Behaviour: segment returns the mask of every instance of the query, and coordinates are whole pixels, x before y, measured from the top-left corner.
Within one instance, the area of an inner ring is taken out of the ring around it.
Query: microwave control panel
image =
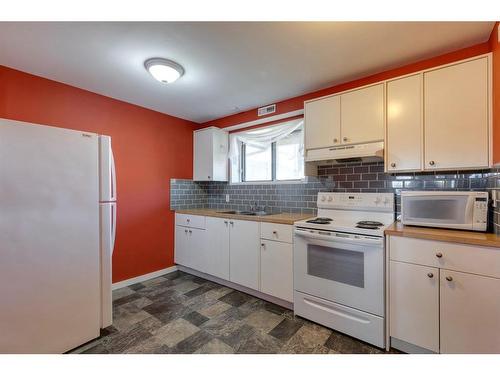
[[[486,225],[487,221],[488,202],[488,198],[479,197],[475,198],[473,216],[473,225],[476,226],[476,224],[482,224]]]

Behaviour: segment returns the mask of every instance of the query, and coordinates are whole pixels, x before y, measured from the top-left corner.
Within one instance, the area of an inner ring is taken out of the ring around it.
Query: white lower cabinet
[[[203,216],[176,214],[175,241],[175,263],[260,292],[284,301],[293,302],[293,226],[284,224],[264,223],[248,220],[240,220]],[[205,229],[193,227],[195,224]]]
[[[229,228],[230,260],[230,281],[259,291],[260,248],[260,222],[237,220],[229,220]]]
[[[390,327],[391,337],[404,341],[435,352],[439,352],[439,269],[394,261],[390,261]]]
[[[403,341],[416,347],[412,349],[417,351],[421,348],[440,353],[500,353],[500,280],[497,269],[491,267],[500,261],[500,250],[492,248],[393,236],[388,237],[389,250],[389,333],[391,338]],[[440,261],[435,263],[434,258]]]
[[[225,280],[229,280],[229,273],[230,269],[229,264],[230,255],[229,238],[229,220],[220,218],[210,217],[206,217],[206,243],[201,246],[204,250],[203,264],[200,271],[210,274]]]
[[[261,291],[265,293],[290,302],[293,302],[293,245],[288,243],[261,239],[261,278]]]
[[[190,268],[199,269],[202,264],[202,254],[199,253],[203,251],[203,245],[205,242],[205,230],[203,229],[192,228],[180,226],[176,226],[175,239],[175,263],[183,265]]]
[[[441,353],[500,353],[500,279],[441,269],[440,295]]]

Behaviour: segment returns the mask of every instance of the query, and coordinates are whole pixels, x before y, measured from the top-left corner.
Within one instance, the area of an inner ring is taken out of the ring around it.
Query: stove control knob
[[[328,197],[328,202],[331,202],[333,199],[333,197],[331,196]]]
[[[390,198],[385,198],[384,201],[384,205],[389,205],[391,201]]]
[[[326,197],[324,196],[323,197],[322,195],[321,200],[323,203],[326,199]]]
[[[381,200],[380,197],[376,197],[374,201],[374,202],[377,206],[380,202],[381,204]]]

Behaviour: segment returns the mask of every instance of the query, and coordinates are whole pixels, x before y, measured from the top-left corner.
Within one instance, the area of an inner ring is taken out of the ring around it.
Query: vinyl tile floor
[[[71,353],[109,354],[140,353],[216,353],[221,354],[228,353],[311,353],[318,354],[341,353],[384,354],[383,350],[294,315],[292,311],[249,295],[198,277],[180,271],[176,271],[160,277],[113,291],[113,325],[101,331],[100,337],[70,352]]]

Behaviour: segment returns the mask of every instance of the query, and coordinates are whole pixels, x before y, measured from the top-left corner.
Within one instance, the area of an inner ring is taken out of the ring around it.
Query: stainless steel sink
[[[265,216],[271,214],[263,211],[247,211],[233,210],[229,210],[227,211],[217,211],[218,213],[227,214],[243,215],[252,216]]]

